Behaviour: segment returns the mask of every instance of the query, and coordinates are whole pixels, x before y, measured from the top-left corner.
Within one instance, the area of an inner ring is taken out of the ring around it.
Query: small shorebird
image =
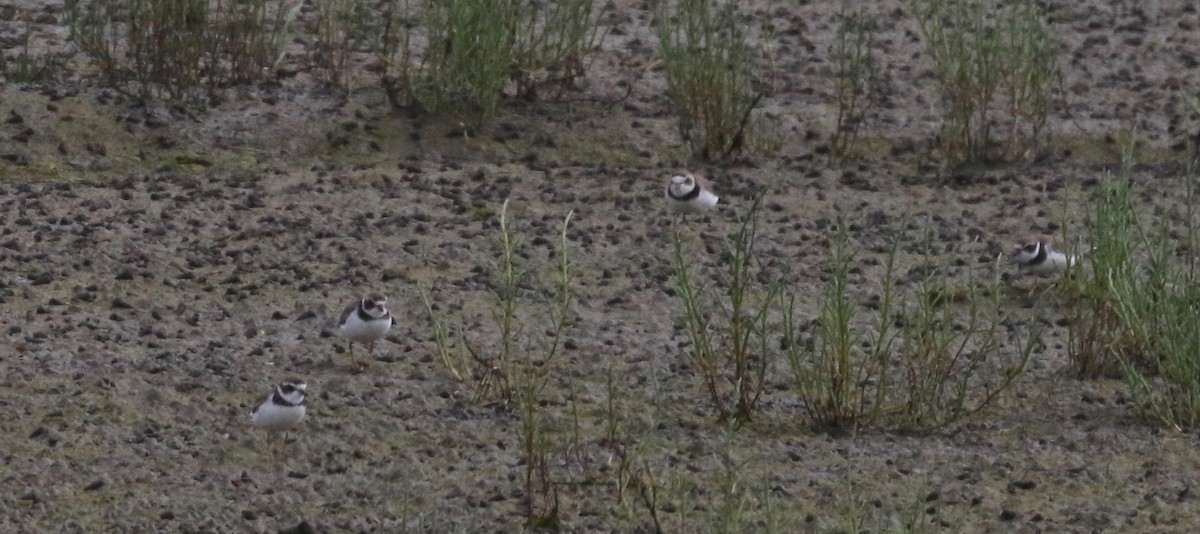
[[[359,343],[365,345],[368,351],[368,356],[372,355],[375,342],[385,337],[392,324],[392,317],[386,306],[387,302],[386,296],[376,293],[370,293],[359,300],[346,306],[339,321],[338,333],[349,341],[350,353],[353,358],[353,343]]]
[[[1024,240],[1013,249],[1009,256],[1011,261],[1018,264],[1021,268],[1037,274],[1056,274],[1065,272],[1069,268],[1075,266],[1077,262],[1077,257],[1068,255],[1053,248],[1053,239],[1044,237],[1031,237]]]
[[[277,385],[274,392],[261,404],[251,414],[252,423],[256,426],[263,428],[268,431],[268,443],[276,433],[285,431],[297,425],[305,418],[306,412],[305,396],[306,392],[306,383],[300,379],[292,378]]]
[[[665,197],[680,211],[703,211],[715,207],[718,202],[719,198],[713,191],[711,184],[705,179],[689,174],[680,174],[672,177],[665,189]]]

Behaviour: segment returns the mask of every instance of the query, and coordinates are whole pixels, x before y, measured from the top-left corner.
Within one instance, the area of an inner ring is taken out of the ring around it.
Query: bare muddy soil
[[[1092,187],[1118,163],[1117,135],[1133,128],[1143,140],[1134,174],[1138,193],[1174,217],[1183,170],[1178,149],[1188,127],[1184,95],[1200,72],[1200,14],[1189,2],[1042,2],[1061,44],[1065,102],[1047,123],[1053,137],[1016,164],[943,173],[930,156],[939,121],[935,81],[907,3],[875,2],[885,96],[866,125],[863,159],[843,168],[826,157],[835,110],[827,51],[835,29],[836,2],[746,2],[746,13],[775,27],[776,56],[764,108],[778,117],[781,150],[712,166],[690,161],[667,110],[648,3],[612,2],[603,47],[568,103],[509,103],[494,124],[468,137],[447,121],[396,110],[369,80],[347,95],[321,87],[300,53],[288,56],[294,77],[231,92],[223,102],[202,113],[140,102],[99,86],[83,56],[73,55],[53,80],[0,88],[0,489],[0,532],[276,531],[306,524],[315,531],[510,531],[522,528],[526,499],[517,416],[471,396],[438,359],[417,288],[429,286],[442,309],[463,309],[469,330],[485,337],[500,206],[506,198],[531,274],[553,269],[558,226],[569,211],[579,314],[544,407],[561,432],[578,422],[578,446],[551,457],[562,525],[567,531],[650,531],[654,518],[633,491],[618,496],[619,472],[603,441],[607,375],[614,375],[618,409],[639,464],[654,473],[661,492],[657,518],[668,533],[716,529],[724,504],[739,503],[747,532],[782,525],[782,531],[1107,532],[1192,532],[1200,529],[1194,485],[1200,484],[1195,435],[1139,420],[1121,381],[1069,378],[1063,310],[1014,294],[1009,298],[1014,324],[1046,324],[1045,343],[1012,393],[963,423],[928,437],[873,430],[839,438],[811,429],[782,369],[764,398],[763,415],[734,435],[721,430],[691,367],[670,278],[670,214],[660,205],[663,179],[684,168],[717,182],[721,209],[689,222],[697,263],[715,269],[736,221],[756,192],[765,192],[762,251],[800,277],[799,316],[814,317],[832,227],[845,220],[860,257],[851,278],[855,299],[870,298],[886,234],[908,226],[906,250],[935,235],[939,262],[988,275],[1017,236],[1076,225]],[[387,293],[398,324],[362,370],[328,332],[343,304],[370,289]],[[69,51],[61,1],[0,0],[0,42],[8,59],[22,52],[27,32],[32,53]],[[309,380],[309,419],[274,454],[247,415],[276,382],[294,374]],[[1037,283],[1002,265],[1007,281],[1020,289]],[[536,301],[543,276],[528,274],[521,284]],[[928,258],[906,251],[902,268],[916,268]]]

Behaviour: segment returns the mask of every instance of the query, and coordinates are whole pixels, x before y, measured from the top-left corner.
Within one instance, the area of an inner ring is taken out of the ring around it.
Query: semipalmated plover
[[[285,430],[294,426],[304,419],[306,412],[305,396],[306,392],[306,383],[299,379],[289,379],[276,386],[275,391],[256,409],[251,413],[252,423],[271,432],[275,432]]]
[[[358,343],[366,345],[369,357],[372,353],[375,342],[385,337],[392,324],[392,318],[386,306],[387,300],[385,296],[377,293],[370,293],[361,299],[346,306],[340,318],[338,334],[350,341],[350,351],[353,356],[353,344]]]
[[[293,378],[285,381],[276,386],[275,391],[256,409],[251,414],[253,424],[268,431],[268,445],[272,443],[273,436],[278,432],[286,431],[300,423],[306,415],[306,406],[305,402],[306,384],[303,380]],[[274,447],[271,447],[273,456],[275,454]]]
[[[665,190],[665,196],[674,205],[677,210],[686,211],[701,211],[713,208],[718,202],[719,198],[713,191],[711,184],[705,179],[689,174],[680,174],[672,177]]]
[[[1065,272],[1069,268],[1074,266],[1077,262],[1077,258],[1053,249],[1053,239],[1044,237],[1031,237],[1024,240],[1014,248],[1010,255],[1010,260],[1022,268],[1038,274],[1053,274]]]

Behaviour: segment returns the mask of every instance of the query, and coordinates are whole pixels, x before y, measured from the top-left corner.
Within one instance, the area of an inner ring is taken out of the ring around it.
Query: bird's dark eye
[[[1024,251],[1029,252],[1031,253],[1036,251],[1038,244],[1036,243],[1029,243],[1031,244],[1027,244],[1024,248]]]
[[[374,308],[376,304],[373,300],[364,300],[364,307],[369,308]]]
[[[287,393],[291,393],[295,390],[294,386],[290,385],[291,384],[286,384],[281,387],[281,391],[286,394]]]

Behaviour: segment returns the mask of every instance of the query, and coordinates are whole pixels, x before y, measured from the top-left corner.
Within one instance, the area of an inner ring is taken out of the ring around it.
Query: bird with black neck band
[[[1009,259],[1023,270],[1037,274],[1060,274],[1065,272],[1076,265],[1078,258],[1055,249],[1056,242],[1053,238],[1042,236],[1030,236],[1022,239],[1012,250],[1009,255]]]
[[[349,353],[353,359],[353,343],[358,343],[366,346],[368,353],[368,357],[372,356],[375,343],[385,337],[392,325],[393,319],[387,307],[387,298],[379,293],[369,293],[361,298],[348,304],[343,311],[339,321],[338,334],[349,341]]]
[[[298,378],[291,378],[277,385],[274,390],[251,414],[251,421],[255,426],[265,429],[268,433],[268,445],[272,450],[272,455],[276,454],[271,446],[272,438],[278,433],[284,432],[296,426],[303,421],[307,413],[306,400],[307,383],[303,380]]]
[[[665,197],[678,213],[703,212],[715,208],[719,200],[713,189],[712,184],[700,177],[689,173],[673,175],[667,184],[665,191]]]

